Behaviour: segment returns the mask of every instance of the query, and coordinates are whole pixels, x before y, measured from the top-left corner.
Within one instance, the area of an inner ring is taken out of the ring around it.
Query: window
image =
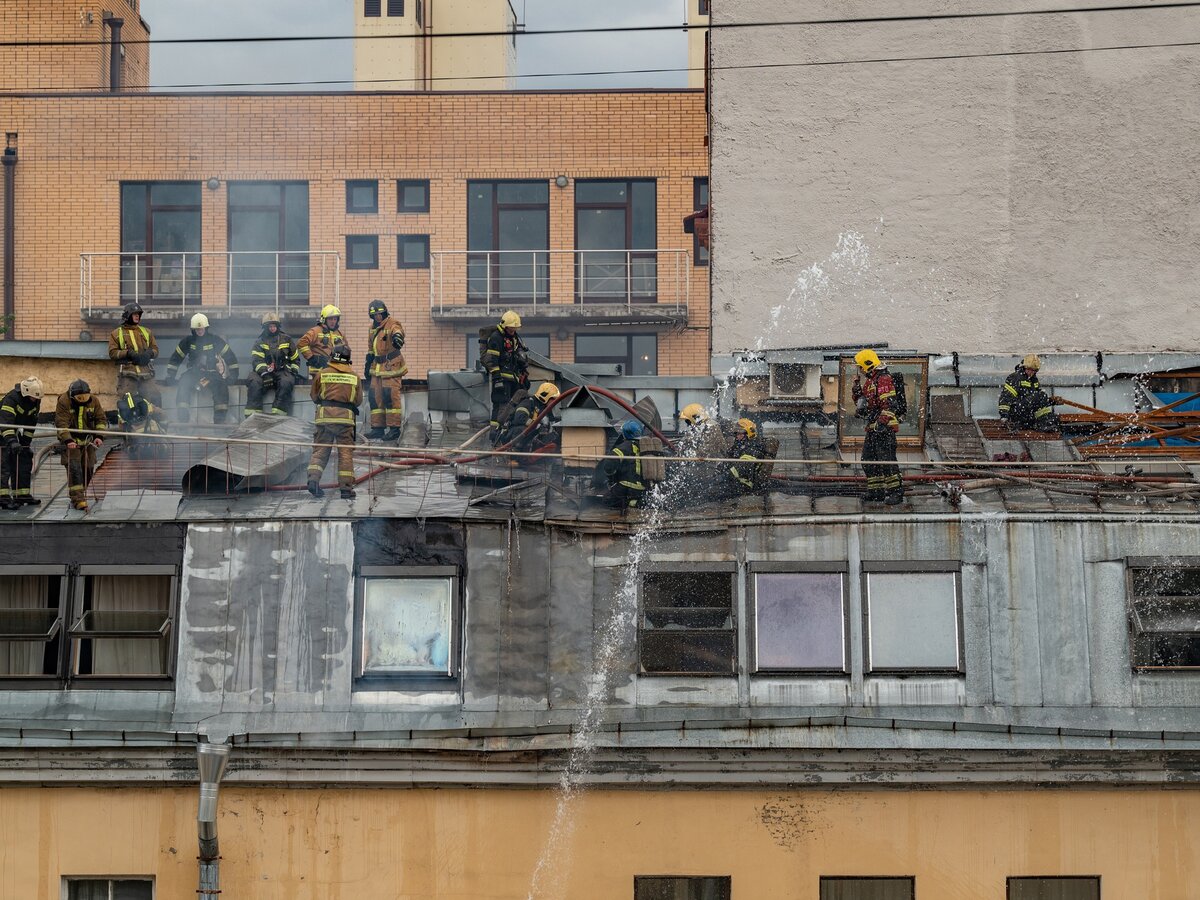
[[[643,576],[641,586],[641,613],[639,625],[639,649],[641,672],[661,674],[734,674],[736,634],[733,603],[733,574],[729,571],[693,571],[685,572],[650,572]]]
[[[1084,877],[1064,876],[1046,876],[1044,877],[1012,877],[1008,879],[1008,900],[1100,900],[1100,878],[1095,876]]]
[[[468,187],[467,301],[472,302],[524,303],[549,302],[549,184],[545,181],[470,181]]]
[[[915,879],[911,877],[820,877],[820,900],[915,900]]]
[[[277,302],[299,305],[309,302],[309,191],[307,182],[231,182],[228,186],[228,246],[232,254],[229,277],[231,304],[272,306]]]
[[[397,268],[429,268],[429,235],[397,235]]]
[[[700,211],[709,205],[709,179],[705,177],[698,177],[694,179],[693,192],[693,211]],[[698,234],[693,233],[693,260],[695,266],[709,266],[709,247],[701,244]]]
[[[154,883],[151,877],[132,877],[128,878],[66,878],[66,900],[154,900]]]
[[[1132,665],[1139,669],[1200,667],[1200,560],[1191,559],[1172,561],[1160,560],[1131,560],[1127,573],[1128,583]]]
[[[575,185],[575,219],[578,262],[576,269],[576,292],[578,302],[653,302],[657,296],[657,252],[656,182],[652,180],[576,180]]]
[[[123,303],[136,300],[143,303],[181,304],[187,301],[199,303],[201,296],[201,187],[199,182],[123,182],[120,187],[121,211],[121,298]]]
[[[959,581],[958,571],[894,571],[894,565],[865,563],[864,568],[865,603],[864,608],[867,670],[873,672],[961,672]]]
[[[346,269],[378,269],[378,235],[346,235]]]
[[[64,567],[26,566],[0,569],[0,678],[56,677],[61,673],[62,631],[62,610],[67,581]]]
[[[710,14],[710,0],[698,0],[698,11],[700,15],[706,16]]]
[[[347,180],[346,185],[346,213],[378,213],[378,182],[373,180]]]
[[[404,0],[387,0],[387,15],[390,17],[404,17]]]
[[[174,567],[150,566],[135,567],[81,567],[76,581],[74,611],[69,633],[72,640],[72,674],[81,677],[147,677],[162,678],[170,676],[176,571]]]
[[[657,334],[620,334],[602,333],[575,335],[575,363],[618,364],[623,375],[657,375]]]
[[[846,672],[848,665],[848,632],[846,616],[845,575],[840,571],[824,572],[756,572],[752,575],[753,597],[755,668],[756,672],[785,671]]]
[[[397,207],[399,213],[428,213],[430,208],[430,193],[428,180],[397,180]]]
[[[522,334],[521,338],[529,349],[544,356],[549,357],[550,353],[550,336],[546,334]],[[478,332],[466,335],[466,369],[476,369],[480,356],[479,337]]]
[[[364,0],[364,17],[381,17],[381,0]]]
[[[637,876],[634,882],[634,900],[731,900],[731,879],[727,876]]]
[[[450,566],[424,567],[361,567],[358,582],[357,613],[356,676],[363,683],[397,683],[402,686],[454,688],[460,669],[460,607],[457,568]]]

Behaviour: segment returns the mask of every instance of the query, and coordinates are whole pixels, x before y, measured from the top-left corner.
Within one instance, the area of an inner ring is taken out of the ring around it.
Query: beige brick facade
[[[574,180],[578,178],[653,178],[657,184],[657,247],[691,251],[692,238],[682,232],[682,218],[692,210],[694,179],[708,175],[703,93],[692,91],[619,92],[52,96],[27,94],[0,99],[0,128],[19,133],[20,157],[16,172],[16,338],[73,339],[86,327],[98,338],[108,327],[80,316],[80,253],[120,251],[120,182],[179,180],[216,184],[201,188],[202,251],[226,251],[228,181],[295,180],[309,183],[309,249],[345,254],[347,233],[379,235],[379,269],[340,271],[340,301],[349,338],[359,354],[364,350],[369,299],[383,297],[405,323],[412,377],[423,377],[428,369],[457,369],[464,364],[466,335],[479,326],[435,321],[430,311],[430,269],[397,269],[396,234],[429,234],[431,251],[466,249],[468,179],[532,179],[548,181],[550,196],[550,249],[574,249]],[[708,373],[709,337],[708,268],[688,266],[690,309],[686,325],[658,331],[658,374]],[[430,213],[397,213],[396,179],[429,179]],[[379,181],[379,213],[351,214],[346,211],[346,179]],[[526,329],[551,334],[553,355],[570,362],[581,322],[569,314],[549,328]],[[115,308],[120,300],[115,289],[93,288],[93,300]],[[606,323],[588,330],[643,331],[650,327]],[[319,304],[315,261],[311,303]],[[205,269],[204,291],[209,296],[214,274]],[[554,185],[559,174],[570,179],[565,189]],[[572,303],[557,291],[551,302]]]

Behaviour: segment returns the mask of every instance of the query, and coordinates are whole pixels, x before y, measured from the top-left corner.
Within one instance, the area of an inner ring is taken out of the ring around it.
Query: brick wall
[[[434,323],[429,310],[429,269],[396,269],[396,234],[429,233],[431,250],[466,249],[467,179],[532,178],[550,181],[550,248],[574,249],[574,189],[555,187],[553,178],[657,178],[658,248],[691,250],[691,236],[682,233],[681,219],[692,210],[693,178],[708,174],[703,97],[698,91],[651,92],[422,94],[22,96],[11,97],[0,111],[0,129],[20,132],[20,160],[17,170],[17,338],[74,339],[85,325],[79,315],[80,253],[120,250],[120,182],[124,180],[220,180],[217,190],[202,189],[202,250],[227,249],[227,180],[301,180],[309,183],[310,249],[345,252],[345,234],[379,234],[380,269],[341,271],[341,303],[351,343],[361,355],[367,331],[366,305],[373,296],[385,299],[406,325],[411,374],[464,365],[465,335],[477,326]],[[659,332],[659,374],[707,373],[709,344],[708,269],[691,268],[691,311],[686,329]],[[346,214],[345,179],[379,179],[380,213],[369,215]],[[395,179],[429,179],[431,192],[430,214],[396,213]],[[554,356],[571,361],[575,328],[568,325],[568,339],[552,341]],[[116,307],[115,288],[105,302]]]

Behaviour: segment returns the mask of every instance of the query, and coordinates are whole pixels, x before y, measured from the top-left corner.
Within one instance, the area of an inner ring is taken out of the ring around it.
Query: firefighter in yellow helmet
[[[492,407],[491,414],[491,425],[495,431],[500,431],[499,413],[517,391],[528,387],[527,360],[528,349],[517,333],[521,326],[521,319],[516,312],[509,310],[504,313],[494,332],[489,335],[484,352],[483,365],[490,378]]]
[[[92,478],[96,463],[96,450],[104,442],[98,432],[107,431],[106,413],[86,381],[79,378],[70,384],[66,392],[60,394],[55,411],[55,424],[59,440],[64,449],[61,461],[67,470],[69,497],[75,509],[84,510],[88,508],[86,489]]]
[[[759,438],[757,425],[748,418],[737,419],[734,434],[734,440],[728,451],[729,457],[738,461],[729,465],[728,471],[730,483],[736,493],[761,493],[767,488],[767,475],[765,465],[757,461],[765,459],[768,455],[765,447]]]
[[[124,433],[140,436],[126,440],[129,456],[138,459],[150,459],[159,458],[165,455],[166,447],[160,440],[145,436],[162,435],[164,432],[160,411],[140,394],[126,393],[117,399],[117,415]]]
[[[1041,367],[1041,359],[1032,353],[1025,356],[1001,387],[998,403],[1000,417],[1013,429],[1057,432],[1062,427],[1053,407],[1059,398],[1047,395],[1041,387],[1038,375]]]
[[[156,405],[161,403],[160,391],[154,380],[154,369],[151,361],[159,356],[159,349],[151,329],[141,324],[143,310],[139,303],[131,302],[124,307],[122,323],[110,333],[108,340],[108,355],[117,365],[116,393],[118,397],[127,392],[140,392]]]
[[[358,411],[363,399],[363,393],[359,377],[350,369],[351,353],[345,343],[332,348],[328,365],[321,367],[314,376],[310,391],[311,396],[316,405],[314,444],[308,470],[307,488],[314,497],[324,496],[319,482],[334,445],[337,447],[337,471],[341,497],[349,500],[355,496],[354,483],[353,450],[355,439],[355,425]]]
[[[43,393],[43,383],[35,376],[30,376],[17,383],[0,401],[0,508],[15,509],[27,504],[38,505],[42,500],[32,497],[31,486],[33,455],[31,449],[33,430],[37,424]]]
[[[403,424],[402,380],[408,369],[402,350],[405,344],[405,332],[401,323],[390,315],[387,307],[382,300],[376,299],[369,304],[368,313],[372,323],[365,365],[365,376],[371,404],[369,440],[399,441]]]
[[[297,342],[297,348],[307,364],[310,374],[314,374],[328,364],[334,348],[347,343],[340,330],[340,311],[337,306],[327,305],[320,310],[318,323],[308,330]]]
[[[552,382],[544,382],[533,392],[511,406],[500,425],[500,433],[496,445],[513,444],[509,449],[519,452],[527,452],[552,446],[556,440],[550,415],[542,418],[536,427],[527,434],[523,434],[532,421],[542,414],[549,403],[560,395],[560,389]]]
[[[865,420],[865,435],[861,458],[867,485],[865,500],[895,505],[902,502],[904,494],[900,468],[895,465],[877,465],[872,463],[895,463],[897,459],[897,436],[899,429],[898,404],[896,384],[886,366],[874,350],[864,349],[855,354],[855,361],[861,374],[866,376],[865,383],[857,373],[852,386],[852,395],[856,403],[856,414]]]

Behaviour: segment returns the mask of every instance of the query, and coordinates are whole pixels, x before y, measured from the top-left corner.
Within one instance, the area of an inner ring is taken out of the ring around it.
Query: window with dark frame
[[[550,353],[550,343],[551,339],[549,334],[526,334],[522,333],[521,338],[530,351],[549,357]],[[478,332],[466,335],[466,358],[465,367],[469,370],[482,369],[478,364],[480,356]]]
[[[364,0],[364,17],[380,17],[382,9],[382,0]]]
[[[346,235],[346,270],[371,269],[377,269],[379,265],[378,248],[378,235]]]
[[[698,9],[699,15],[708,16],[710,13],[710,0],[698,0]]]
[[[549,181],[468,181],[467,301],[472,303],[495,302],[506,304],[549,302]]]
[[[422,567],[361,567],[356,586],[356,623],[355,672],[357,687],[381,689],[455,689],[461,670],[461,605],[458,570],[451,566],[426,566]]]
[[[346,212],[353,214],[363,214],[378,213],[379,209],[378,200],[378,180],[346,180]]]
[[[72,643],[72,676],[89,678],[169,678],[172,674],[173,627],[175,611],[176,571],[174,567],[155,566],[125,567],[88,566],[80,568],[76,581],[77,586],[69,633]]]
[[[731,878],[727,876],[634,876],[634,900],[731,900]]]
[[[655,302],[657,298],[657,181],[650,179],[600,180],[576,179],[575,184],[575,242],[578,258],[576,269],[576,302]]]
[[[120,186],[120,233],[121,249],[120,290],[122,303],[136,301],[147,304],[180,304],[201,301],[202,272],[200,251],[202,247],[201,186],[199,182],[165,182],[122,182]]]
[[[4,567],[0,574],[0,678],[33,678],[60,677],[62,672],[63,626],[63,609],[67,583],[65,567],[43,566]]]
[[[849,666],[847,608],[845,591],[846,575],[844,571],[820,571],[786,572],[756,571],[751,573],[754,650],[754,672],[818,672],[845,673]]]
[[[958,674],[962,672],[961,621],[961,596],[959,571],[946,569],[900,570],[889,564],[864,564],[864,656],[868,673],[937,673]]]
[[[229,278],[231,305],[267,306],[276,304],[303,305],[309,302],[309,189],[308,182],[229,182],[228,187],[228,222],[227,245],[231,253]]]
[[[709,177],[696,177],[693,183],[693,211],[700,211],[709,205]],[[693,261],[695,266],[704,267],[709,266],[709,248],[700,243],[699,234],[693,233]]]
[[[1040,877],[1011,877],[1007,879],[1007,900],[1101,900],[1100,876],[1042,876]]]
[[[619,365],[623,375],[657,375],[657,335],[653,333],[630,334],[597,333],[593,334],[576,334],[575,339],[575,363],[609,364]]]
[[[829,877],[821,876],[820,882],[819,900],[915,900],[915,877],[865,877],[843,876]]]
[[[405,234],[407,235],[397,235],[397,267],[401,269],[412,268],[422,269],[429,268],[429,235]]]
[[[1185,560],[1131,560],[1127,569],[1129,626],[1131,646],[1131,661],[1134,669],[1188,669],[1200,667],[1200,559],[1189,558]]]
[[[154,900],[154,880],[151,876],[130,878],[90,877],[69,877],[65,879],[67,900]]]
[[[736,628],[734,610],[734,573],[728,570],[700,571],[647,572],[642,576],[639,624],[639,659],[641,672],[649,674],[686,674],[733,675],[736,670]]]
[[[429,180],[413,179],[397,180],[397,208],[399,213],[428,213],[430,209],[430,184]]]
[[[387,0],[387,13],[388,17],[403,17],[405,12],[404,4],[404,0]]]

